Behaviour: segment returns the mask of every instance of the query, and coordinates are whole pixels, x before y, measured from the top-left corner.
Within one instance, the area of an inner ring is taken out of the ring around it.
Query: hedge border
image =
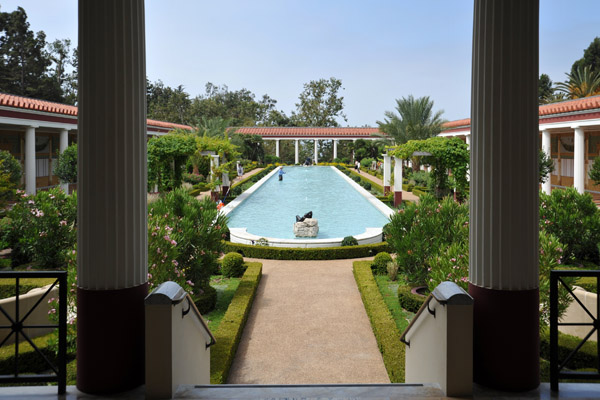
[[[426,298],[415,294],[411,292],[414,287],[403,285],[398,286],[398,299],[401,307],[408,311],[416,314],[424,302]]]
[[[382,297],[377,284],[372,273],[369,262],[353,262],[353,272],[366,312],[368,316],[382,356],[389,378],[392,383],[403,383],[405,379],[405,346],[400,340],[401,333],[398,329],[395,322]]]
[[[242,180],[235,182],[231,185],[231,188],[233,188],[237,186],[242,185],[247,182],[251,180],[253,177],[257,175],[264,170],[268,168],[266,167],[258,167],[254,169],[260,169],[254,173],[253,174],[248,176]]]
[[[241,337],[246,322],[262,275],[262,263],[247,263],[248,267],[242,278],[233,298],[218,328],[214,333],[216,344],[211,348],[210,379],[210,384],[222,384],[226,382],[230,368],[234,359]]]
[[[387,242],[372,244],[352,246],[314,248],[297,248],[275,247],[250,245],[228,242],[224,242],[224,253],[237,252],[246,257],[262,259],[291,260],[319,260],[360,258],[373,256],[381,252],[390,252],[390,248]]]
[[[588,340],[578,351],[569,362],[567,366],[568,370],[578,370],[590,368],[596,368],[598,365],[598,357],[596,351],[597,342]],[[582,339],[577,337],[559,332],[558,339],[558,354],[559,360],[564,361],[573,349],[575,349]],[[542,329],[540,332],[540,355],[542,359],[550,360],[550,340],[549,329]]]

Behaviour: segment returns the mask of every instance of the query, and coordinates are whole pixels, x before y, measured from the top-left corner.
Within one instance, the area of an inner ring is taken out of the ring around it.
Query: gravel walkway
[[[228,383],[242,384],[305,384],[328,383],[389,383],[389,379],[352,273],[352,260],[308,261],[256,260],[263,263],[263,276],[230,373]]]

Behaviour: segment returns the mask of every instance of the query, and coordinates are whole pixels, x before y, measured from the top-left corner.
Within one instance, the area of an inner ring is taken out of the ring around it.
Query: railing
[[[597,293],[600,294],[600,270],[588,271],[578,270],[562,271],[551,271],[550,282],[550,375],[551,390],[558,391],[559,387],[559,379],[563,378],[587,380],[595,380],[600,379],[600,362],[597,367],[598,373],[588,372],[567,371],[566,366],[584,344],[593,334],[599,330],[600,324],[598,316],[594,316],[592,312],[577,298],[568,284],[566,284],[562,278],[567,277],[595,277],[597,285]],[[564,287],[590,318],[592,322],[560,323],[558,317],[558,301],[559,283]],[[561,363],[558,359],[558,332],[559,326],[591,326],[590,331]],[[597,298],[596,310],[600,312],[600,295]],[[597,343],[597,351],[598,359],[600,360],[600,347]]]
[[[67,323],[67,271],[33,271],[11,272],[0,271],[0,279],[15,279],[15,311],[13,317],[0,305],[0,311],[11,325],[0,326],[0,330],[10,329],[10,331],[2,341],[0,347],[4,345],[14,333],[15,337],[14,346],[14,366],[12,375],[0,375],[0,383],[41,383],[58,382],[58,394],[64,394],[66,390],[66,359],[67,339],[66,335]],[[38,279],[45,278],[55,278],[56,280],[27,312],[21,317],[20,302],[20,278]],[[27,319],[53,289],[57,284],[59,290],[58,325],[48,324],[25,325]],[[20,336],[29,343],[34,350],[47,364],[48,369],[54,373],[31,375],[33,374],[19,375],[19,341]],[[57,364],[52,363],[26,333],[24,329],[46,329],[48,328],[58,328],[59,346]]]
[[[435,309],[431,310],[429,306],[430,301],[433,299],[433,295],[431,293],[423,303],[401,336],[400,341],[410,348],[410,342],[406,338],[407,335],[412,328],[414,324],[418,321],[420,316],[425,309],[435,318]]]

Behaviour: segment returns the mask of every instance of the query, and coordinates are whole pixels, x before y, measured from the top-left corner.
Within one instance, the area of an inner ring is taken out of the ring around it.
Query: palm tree
[[[600,73],[591,70],[591,66],[585,66],[584,68],[578,67],[574,72],[566,73],[568,80],[564,82],[560,82],[556,84],[557,90],[566,94],[569,99],[576,99],[600,94]]]
[[[410,94],[408,98],[396,99],[396,106],[397,114],[392,111],[386,111],[384,122],[377,121],[380,131],[384,132],[397,144],[401,144],[411,140],[416,140],[425,139],[436,135],[441,132],[444,120],[441,118],[443,110],[433,113],[434,102],[427,96],[416,99]]]

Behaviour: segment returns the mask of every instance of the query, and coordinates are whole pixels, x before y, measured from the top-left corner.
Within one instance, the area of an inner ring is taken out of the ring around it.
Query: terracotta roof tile
[[[262,135],[264,137],[282,137],[289,136],[293,137],[302,136],[344,136],[353,137],[357,136],[368,137],[376,133],[381,133],[378,128],[366,127],[368,128],[360,127],[361,128],[355,127],[242,127],[238,128],[231,128],[236,130],[237,133]]]
[[[29,98],[4,93],[0,93],[0,106],[4,106],[38,111],[65,115],[72,116],[78,116],[78,108],[75,106],[52,102],[48,101]],[[173,129],[177,128],[191,130],[192,127],[185,125],[160,121],[148,119],[147,121],[147,125],[158,127]]]
[[[470,118],[466,118],[468,119],[464,119],[452,121],[447,122],[442,125],[444,129],[449,129],[461,127],[465,126],[465,127],[470,125]]]

